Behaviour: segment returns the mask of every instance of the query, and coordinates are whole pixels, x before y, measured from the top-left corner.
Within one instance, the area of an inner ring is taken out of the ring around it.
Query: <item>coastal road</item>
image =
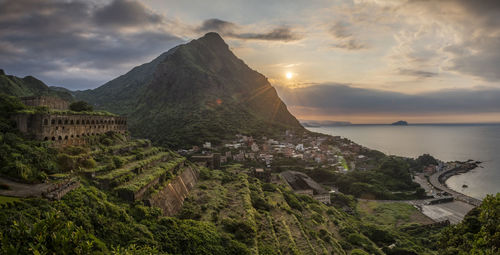
[[[470,204],[474,206],[478,206],[481,204],[481,200],[467,196],[451,189],[442,183],[446,180],[441,177],[445,177],[448,174],[455,172],[459,170],[458,168],[454,168],[454,169],[447,170],[434,173],[434,174],[429,177],[429,181],[434,188],[448,193],[453,196],[455,200],[457,200]]]

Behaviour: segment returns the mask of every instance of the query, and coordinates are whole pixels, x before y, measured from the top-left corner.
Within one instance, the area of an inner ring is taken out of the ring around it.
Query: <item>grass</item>
[[[0,205],[9,203],[17,201],[21,200],[19,199],[21,198],[14,197],[0,196]]]
[[[362,221],[369,222],[374,224],[388,226],[392,226],[396,227],[405,224],[411,223],[417,221],[417,223],[424,223],[419,220],[415,215],[421,214],[418,210],[411,205],[405,203],[399,202],[387,202],[365,201],[358,201],[358,210],[360,214]]]
[[[182,157],[165,163],[163,163],[153,168],[147,170],[130,181],[115,188],[115,190],[127,190],[132,192],[136,192],[157,178],[161,176],[167,172],[171,170],[186,160]]]
[[[116,169],[104,175],[98,176],[97,175],[96,179],[101,180],[111,180],[121,176],[130,172],[137,168],[145,166],[155,161],[160,160],[164,157],[165,157],[171,154],[170,152],[163,152],[152,156],[151,156],[143,160],[137,161],[130,164],[124,167]]]

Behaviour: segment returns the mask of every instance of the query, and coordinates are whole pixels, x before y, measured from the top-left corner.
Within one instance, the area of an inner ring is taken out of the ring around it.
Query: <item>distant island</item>
[[[408,122],[406,121],[401,120],[396,122],[395,122],[390,125],[401,126],[407,126],[408,124]]]

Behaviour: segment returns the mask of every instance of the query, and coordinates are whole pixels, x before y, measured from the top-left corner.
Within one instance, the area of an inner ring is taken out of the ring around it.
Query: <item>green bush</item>
[[[113,158],[112,159],[116,168],[119,168],[123,166],[125,161],[120,157],[118,156],[113,156]]]
[[[251,244],[256,236],[257,231],[254,225],[247,221],[243,220],[224,219],[222,223],[224,229],[230,233],[234,234],[235,238],[240,241],[247,244]]]
[[[85,159],[82,163],[82,165],[83,167],[88,169],[93,168],[97,166],[97,164],[95,160],[91,158],[87,158],[89,159]]]
[[[287,192],[283,192],[283,193],[285,200],[291,208],[301,211],[303,210],[303,208],[301,204],[297,198],[296,195],[290,192],[286,191]]]
[[[355,249],[353,250],[352,250],[350,254],[353,255],[368,255],[370,254],[366,252],[363,250],[359,249]]]
[[[77,161],[78,158],[74,156],[69,155],[64,153],[62,153],[57,156],[57,161],[59,166],[62,171],[63,172],[67,172],[72,170],[76,168],[78,164]]]
[[[277,190],[277,186],[275,184],[269,183],[263,183],[262,186],[262,190],[265,191],[269,192],[273,192]]]
[[[78,101],[71,103],[69,106],[69,108],[71,111],[80,112],[88,111],[89,112],[93,111],[93,106],[84,101]]]

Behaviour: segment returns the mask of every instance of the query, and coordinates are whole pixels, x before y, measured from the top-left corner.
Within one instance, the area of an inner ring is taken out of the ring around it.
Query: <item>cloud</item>
[[[245,33],[237,35],[236,37],[242,39],[253,39],[262,40],[283,41],[294,41],[300,39],[301,37],[291,31],[291,29],[286,27],[282,27],[280,28],[276,28],[269,32],[265,33]]]
[[[438,75],[438,73],[425,71],[418,70],[406,69],[401,68],[399,69],[398,70],[398,74],[407,76],[411,76],[421,78],[427,78],[434,77]]]
[[[138,2],[127,0],[115,0],[107,4],[96,5],[88,1],[8,0],[0,2],[0,67],[11,73],[21,76],[28,75],[33,75],[45,81],[49,84],[63,86],[73,89],[79,89],[95,87],[138,64],[150,60],[183,40],[168,31],[169,22],[165,17],[154,13]]]
[[[113,0],[110,4],[103,7],[97,10],[94,14],[94,18],[97,25],[110,26],[120,27],[125,26],[138,26],[156,24],[163,22],[163,17],[147,9],[145,6],[138,2],[130,0]]]
[[[283,41],[285,42],[298,40],[303,38],[296,33],[294,33],[289,27],[279,27],[275,28],[268,32],[259,33],[253,32],[241,31],[246,29],[242,26],[236,25],[235,23],[218,19],[206,19],[196,30],[199,32],[217,32],[226,37],[227,37],[245,40],[256,40],[279,41]]]
[[[204,21],[203,22],[197,29],[199,32],[203,32],[214,31],[223,34],[232,34],[237,27],[235,23],[213,18],[215,19],[208,19]]]
[[[373,8],[377,6],[385,12],[384,16],[393,17],[392,26],[400,29],[394,35],[399,44],[395,49],[396,52],[393,57],[399,66],[403,66],[408,69],[426,69],[434,66],[441,66],[442,70],[481,78],[485,81],[494,82],[500,81],[500,73],[497,68],[500,64],[500,14],[500,0],[483,0],[479,1],[461,0],[442,0],[438,1],[424,0],[391,1],[387,0],[360,0],[362,5],[368,5]]]
[[[336,22],[329,30],[330,34],[335,38],[337,42],[330,45],[333,47],[348,50],[359,50],[367,48],[364,44],[360,43],[357,39],[354,38],[353,34],[349,31],[351,26],[343,22]]]
[[[353,34],[348,31],[348,25],[344,23],[340,22],[336,22],[330,29],[330,33],[336,38],[344,39],[347,38],[351,38]]]
[[[344,40],[338,43],[335,43],[331,45],[332,47],[337,48],[349,50],[359,50],[367,48],[366,46],[353,39],[348,39],[350,40]]]
[[[437,113],[442,114],[485,113],[500,113],[500,89],[485,89],[479,90],[465,89],[443,90],[430,93],[423,93],[414,95],[394,92],[371,89],[357,88],[344,84],[321,84],[308,87],[293,89],[277,86],[276,87],[280,96],[288,106],[312,109],[311,113],[331,115],[352,114],[433,114]]]

